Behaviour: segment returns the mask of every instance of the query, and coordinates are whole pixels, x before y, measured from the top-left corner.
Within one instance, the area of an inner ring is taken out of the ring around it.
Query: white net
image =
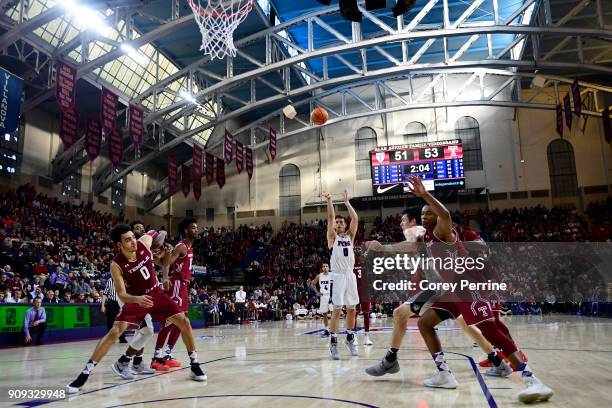
[[[198,24],[202,37],[202,44],[200,48],[205,54],[210,55],[211,59],[222,59],[227,55],[236,56],[236,48],[234,44],[233,34],[236,29],[244,20],[252,9],[254,0],[187,0],[194,14],[196,23]]]

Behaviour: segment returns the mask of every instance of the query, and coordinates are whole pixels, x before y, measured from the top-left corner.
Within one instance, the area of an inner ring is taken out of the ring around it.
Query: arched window
[[[568,141],[561,139],[556,139],[549,144],[547,150],[549,172],[551,188],[553,197],[557,197],[576,196],[578,191],[577,174],[576,170],[574,153],[572,145]]]
[[[367,127],[362,127],[357,132],[355,142],[355,162],[356,180],[365,180],[371,178],[371,168],[369,152],[377,146],[377,136],[375,131],[371,128]]]
[[[466,116],[458,119],[455,125],[455,137],[462,140],[464,163],[464,170],[466,171],[483,170],[483,166],[479,126],[477,120],[472,117]]]
[[[404,144],[427,142],[427,132],[426,128],[422,123],[414,121],[409,123],[405,126],[404,137]]]
[[[279,176],[280,216],[300,216],[301,200],[300,172],[298,167],[292,164],[287,164],[281,168]]]

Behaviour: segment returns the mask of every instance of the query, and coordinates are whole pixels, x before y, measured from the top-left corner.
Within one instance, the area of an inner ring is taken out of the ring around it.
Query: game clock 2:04
[[[415,174],[428,173],[432,172],[432,164],[428,162],[426,163],[409,164],[404,166],[404,173],[407,174]]]
[[[444,147],[425,147],[425,148],[398,150],[392,153],[394,154],[390,156],[391,162],[406,162],[437,159],[444,157]]]

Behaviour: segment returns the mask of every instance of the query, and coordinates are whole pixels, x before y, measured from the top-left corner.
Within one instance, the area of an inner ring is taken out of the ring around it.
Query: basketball
[[[312,111],[311,115],[311,119],[312,123],[318,126],[322,125],[326,123],[328,119],[328,112],[324,109],[320,107],[317,107]]]

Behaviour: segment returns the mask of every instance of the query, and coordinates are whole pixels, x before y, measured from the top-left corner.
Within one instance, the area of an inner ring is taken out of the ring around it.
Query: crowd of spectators
[[[93,210],[91,203],[72,204],[37,193],[32,186],[26,184],[13,192],[0,193],[0,293],[0,302],[28,303],[39,297],[45,303],[92,303],[100,301],[113,252],[108,232],[113,225],[120,221],[118,217]],[[320,269],[321,263],[329,257],[326,239],[326,221],[320,220],[304,224],[284,223],[274,235],[271,224],[256,226],[241,225],[235,229],[223,228],[204,228],[194,244],[194,264],[206,266],[209,276],[247,267],[245,280],[253,283],[245,308],[245,318],[261,320],[279,319],[303,309],[314,312],[318,305],[317,291],[308,284]],[[463,224],[473,226],[487,241],[496,242],[577,242],[610,240],[610,218],[612,199],[589,205],[584,216],[573,209],[536,207],[504,210],[481,210],[477,212],[452,214]],[[593,291],[605,292],[606,288],[586,280],[586,287],[564,280],[555,261],[541,259],[536,269],[533,263],[526,264],[522,276],[513,276],[511,272],[502,268],[501,273],[511,287],[519,288],[528,281],[538,290],[549,291],[551,300],[555,298],[555,288],[570,287],[582,295],[576,302],[578,310],[585,311],[583,303],[593,296]],[[232,295],[209,288],[200,278],[191,287],[191,301],[202,305],[208,321],[215,323],[231,323],[239,321]],[[359,224],[358,239],[374,239],[383,242],[395,242],[403,240],[400,224],[400,214],[374,220],[367,238],[364,223]],[[245,265],[250,251],[257,246],[265,248],[264,256],[256,257],[249,265]],[[547,307],[545,301],[532,309],[545,311],[557,309]]]

